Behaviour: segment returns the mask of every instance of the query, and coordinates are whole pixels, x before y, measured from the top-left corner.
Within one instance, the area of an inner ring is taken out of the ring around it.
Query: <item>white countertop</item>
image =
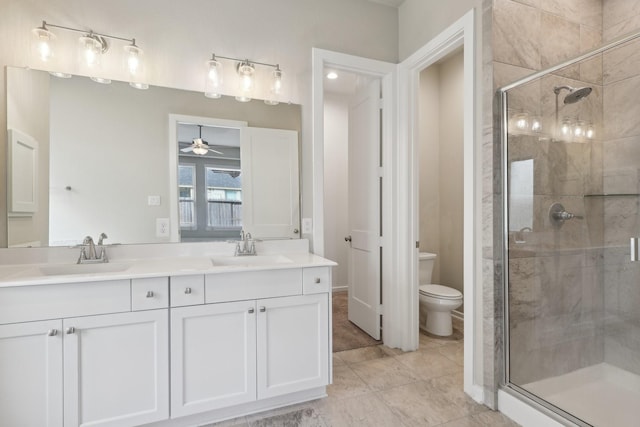
[[[334,262],[311,253],[298,251],[293,252],[279,251],[275,248],[266,248],[262,253],[259,246],[258,256],[232,256],[227,253],[219,254],[213,253],[195,256],[191,253],[175,253],[164,254],[157,250],[150,256],[135,257],[136,253],[129,253],[132,257],[111,257],[108,263],[90,264],[76,264],[74,259],[64,262],[47,262],[0,264],[0,287],[86,282],[151,277],[176,276],[199,274],[215,274],[235,272],[333,266],[338,265]]]

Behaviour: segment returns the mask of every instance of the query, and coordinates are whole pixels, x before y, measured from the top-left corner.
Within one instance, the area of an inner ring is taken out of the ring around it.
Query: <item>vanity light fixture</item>
[[[94,81],[105,84],[111,83],[109,79],[96,77],[94,73],[99,69],[104,55],[109,49],[108,39],[123,41],[130,43],[124,47],[124,66],[129,78],[130,86],[140,89],[145,89],[149,86],[143,82],[144,65],[143,60],[143,50],[136,45],[135,39],[131,39],[88,31],[49,23],[42,21],[42,25],[32,30],[33,38],[33,49],[38,59],[43,62],[49,62],[55,55],[54,44],[56,37],[48,27],[70,31],[82,34],[78,40],[79,44],[78,57],[81,66],[86,69]],[[66,73],[53,73],[51,74],[64,76]]]
[[[247,59],[243,59],[228,57],[212,54],[212,58],[205,63],[206,68],[205,89],[204,93],[206,97],[213,98],[220,98],[222,94],[223,78],[223,67],[220,59],[222,59],[236,62],[235,67],[238,78],[236,100],[240,102],[250,102],[253,98],[253,92],[256,86],[257,74],[256,66],[270,67],[274,69],[269,76],[269,85],[270,89],[268,97],[264,102],[269,105],[278,105],[282,87],[282,83],[283,73],[278,64],[271,64],[258,62]]]

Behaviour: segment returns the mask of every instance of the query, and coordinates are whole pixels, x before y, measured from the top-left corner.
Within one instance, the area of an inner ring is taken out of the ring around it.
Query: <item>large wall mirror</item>
[[[38,207],[28,212],[12,211],[7,214],[9,247],[64,246],[79,244],[84,236],[105,233],[110,237],[106,243],[134,244],[229,239],[238,235],[241,227],[247,229],[257,238],[299,238],[299,147],[301,124],[300,105],[282,104],[270,107],[259,100],[241,103],[232,98],[208,99],[202,93],[152,86],[147,90],[137,90],[122,82],[99,84],[86,77],[58,78],[44,71],[7,67],[7,130],[25,135],[37,142],[38,149],[27,158],[8,158],[9,164],[23,165],[31,161],[35,173],[23,170],[15,180],[8,179],[7,194],[26,188]],[[199,137],[219,153],[196,155],[186,149]],[[203,226],[189,220],[188,215],[204,218],[209,212],[216,214]],[[197,164],[204,175],[197,194]],[[205,201],[202,207],[196,207],[197,201]],[[23,185],[25,177],[32,186]]]

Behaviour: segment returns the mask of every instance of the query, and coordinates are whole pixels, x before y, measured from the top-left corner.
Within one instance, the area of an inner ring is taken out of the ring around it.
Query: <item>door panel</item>
[[[296,296],[258,300],[257,304],[258,308],[258,398],[267,398],[295,392],[328,384],[329,349],[328,344],[329,337],[328,324],[328,294],[315,294],[314,295]]]
[[[64,319],[63,323],[64,331],[64,410],[65,426],[91,426],[112,427],[137,425],[169,418],[168,347],[168,310],[151,310],[138,312]]]
[[[298,133],[290,130],[256,128],[249,127],[241,129],[242,186],[243,226],[244,230],[259,238],[299,238],[299,218]]]
[[[380,191],[379,183],[380,153],[380,81],[376,79],[363,88],[356,96],[349,109],[349,225],[351,238],[348,319],[376,339],[380,339],[380,316],[378,312],[380,301]]]
[[[63,427],[62,364],[62,321],[57,320],[46,321],[4,325],[0,327],[0,425],[5,426],[36,427]]]
[[[172,417],[178,417],[256,400],[256,326],[255,301],[242,301],[171,309],[171,363]]]

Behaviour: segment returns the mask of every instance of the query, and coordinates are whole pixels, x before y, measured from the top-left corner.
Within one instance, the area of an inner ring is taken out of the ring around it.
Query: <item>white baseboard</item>
[[[337,285],[332,287],[332,291],[333,293],[340,292],[346,292],[348,289],[348,285]]]
[[[482,386],[475,384],[473,384],[469,387],[465,387],[465,392],[473,399],[477,402],[483,404],[484,402],[484,390]]]

